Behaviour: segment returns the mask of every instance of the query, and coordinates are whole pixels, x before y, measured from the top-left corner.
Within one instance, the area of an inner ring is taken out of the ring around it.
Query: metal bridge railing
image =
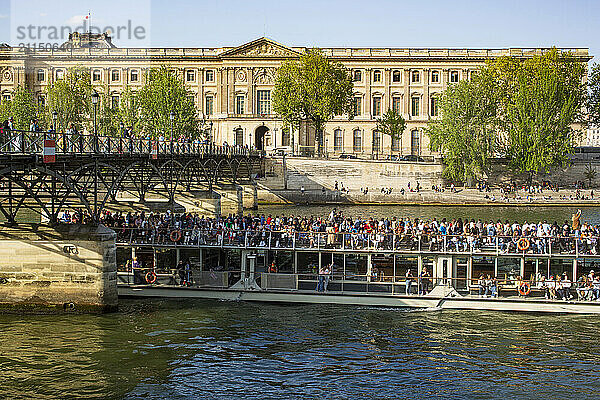
[[[263,156],[265,152],[240,146],[225,146],[206,143],[198,140],[187,142],[141,138],[114,137],[75,133],[63,133],[0,129],[0,154],[28,155],[37,154],[42,154],[45,146],[53,145],[54,155],[95,154],[112,154],[151,155],[168,155],[173,154],[207,156]],[[44,142],[47,140],[55,141],[52,143]]]

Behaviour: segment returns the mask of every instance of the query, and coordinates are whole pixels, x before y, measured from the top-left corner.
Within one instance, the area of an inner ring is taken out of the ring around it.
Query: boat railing
[[[253,249],[284,250],[353,251],[427,253],[506,255],[547,255],[596,256],[600,250],[597,237],[551,236],[537,237],[466,235],[418,234],[402,233],[397,234],[383,233],[337,232],[299,232],[291,231],[211,229],[172,229],[167,227],[145,228],[113,227],[117,234],[117,243],[121,245],[140,245],[194,247],[211,247]]]

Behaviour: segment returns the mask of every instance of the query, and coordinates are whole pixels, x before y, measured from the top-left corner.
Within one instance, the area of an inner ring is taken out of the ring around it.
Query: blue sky
[[[554,45],[561,47],[588,47],[591,54],[600,56],[600,0],[512,0],[504,1],[482,0],[413,0],[319,1],[313,0],[281,1],[173,0],[168,1],[138,0],[105,0],[101,1],[63,0],[0,0],[0,41],[16,43],[16,26],[60,26],[77,23],[91,11],[92,23],[104,27],[133,22],[133,26],[144,27],[144,40],[115,40],[116,46],[193,47],[210,47],[238,45],[264,35],[287,45],[326,47],[332,46],[377,47],[544,47]]]

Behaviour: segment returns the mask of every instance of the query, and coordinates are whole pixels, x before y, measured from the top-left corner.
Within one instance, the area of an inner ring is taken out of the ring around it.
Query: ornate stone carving
[[[290,51],[277,47],[270,43],[264,42],[250,48],[245,51],[238,53],[239,55],[258,56],[288,56],[292,55]]]
[[[261,69],[257,69],[254,75],[254,83],[257,84],[272,84],[274,81],[274,74],[273,69],[269,68],[259,68]]]
[[[247,80],[247,78],[246,71],[242,69],[238,69],[236,73],[235,78],[236,82],[246,82]]]
[[[12,70],[11,72],[10,68],[6,68],[2,70],[1,75],[1,80],[4,81],[12,81],[13,77]]]

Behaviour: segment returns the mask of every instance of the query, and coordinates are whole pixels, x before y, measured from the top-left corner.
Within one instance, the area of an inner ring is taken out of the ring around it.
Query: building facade
[[[147,69],[164,65],[176,71],[189,89],[201,117],[212,123],[211,134],[213,142],[256,147],[268,151],[280,149],[297,154],[313,154],[315,149],[314,132],[310,126],[303,125],[297,130],[289,129],[272,110],[272,96],[277,68],[286,60],[296,58],[305,51],[305,47],[288,47],[266,38],[261,38],[236,47],[212,48],[114,48],[108,37],[109,45],[89,45],[93,38],[78,38],[83,47],[74,42],[67,46],[45,51],[6,47],[0,49],[0,99],[9,99],[15,86],[26,84],[43,103],[45,88],[64,75],[67,69],[74,66],[88,66],[91,70],[92,84],[107,92],[113,104],[118,104],[121,94],[127,86],[134,90],[143,87]],[[438,116],[438,98],[448,85],[470,78],[487,60],[506,55],[525,57],[543,53],[546,49],[438,49],[394,48],[322,48],[324,54],[346,66],[351,72],[354,83],[353,107],[355,116],[351,119],[346,115],[338,116],[326,124],[324,135],[324,152],[330,155],[345,153],[367,158],[396,154],[430,155],[429,142],[423,131],[428,121]],[[408,122],[400,141],[376,132],[376,118],[392,108],[401,113]],[[587,48],[566,49],[585,63],[590,59]],[[106,34],[98,40],[107,41]]]

